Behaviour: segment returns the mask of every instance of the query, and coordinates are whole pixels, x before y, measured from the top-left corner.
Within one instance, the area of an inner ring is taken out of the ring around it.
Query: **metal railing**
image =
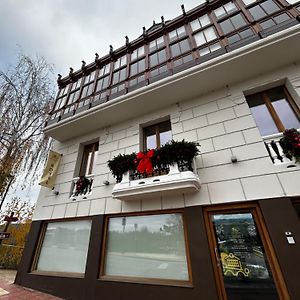
[[[81,197],[84,199],[85,199],[92,193],[93,183],[95,175],[93,174],[89,174],[91,175],[82,176],[73,178],[72,182],[73,186],[73,190],[70,198],[73,200],[75,200],[78,198],[76,197]],[[82,184],[81,186],[79,180],[82,179]]]

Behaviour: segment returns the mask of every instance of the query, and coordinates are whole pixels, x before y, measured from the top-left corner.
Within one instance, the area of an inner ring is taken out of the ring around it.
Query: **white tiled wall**
[[[273,165],[269,157],[243,94],[244,91],[253,90],[261,86],[267,86],[274,82],[288,80],[287,88],[292,88],[291,92],[297,102],[300,103],[300,72],[293,65],[269,74],[228,87],[194,99],[176,104],[156,112],[100,130],[64,143],[55,142],[53,149],[63,154],[58,173],[55,190],[60,191],[57,197],[52,191],[42,188],[33,219],[45,219],[125,212],[155,210],[238,201],[252,200],[265,198],[300,195],[300,168],[299,164],[293,169],[288,169],[286,165]],[[166,117],[170,117],[172,128],[173,138],[177,140],[198,141],[201,145],[201,154],[196,159],[199,177],[202,183],[201,190],[197,193],[172,196],[160,196],[153,198],[145,198],[127,202],[117,200],[112,198],[111,193],[115,180],[112,176],[107,166],[107,161],[120,153],[128,154],[140,150],[140,125]],[[92,193],[86,200],[74,201],[70,199],[71,184],[72,178],[77,175],[74,171],[77,161],[80,144],[86,143],[99,138],[99,150]],[[233,154],[237,157],[238,162],[233,164],[230,159]],[[103,180],[109,180],[111,184],[107,186],[103,185]]]

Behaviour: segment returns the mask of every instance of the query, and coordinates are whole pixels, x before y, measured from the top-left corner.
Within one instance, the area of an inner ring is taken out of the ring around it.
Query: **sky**
[[[162,15],[167,20],[174,18],[182,13],[180,5],[184,3],[186,12],[204,1],[202,0],[154,0],[148,1],[140,0],[43,0],[0,0],[0,35],[1,39],[0,50],[0,68],[2,69],[14,63],[20,45],[26,54],[33,55],[38,54],[44,56],[48,62],[54,64],[55,73],[60,73],[64,76],[68,74],[69,68],[80,69],[82,59],[89,63],[93,61],[96,51],[101,56],[107,55],[110,43],[116,49],[125,44],[126,34],[131,41],[142,34],[142,26],[149,28],[154,20],[159,23]]]
[[[44,57],[49,63],[54,65],[55,75],[59,73],[64,76],[68,75],[70,66],[75,70],[80,69],[82,59],[89,63],[94,61],[96,51],[101,57],[109,53],[109,45],[113,45],[114,50],[124,45],[126,34],[132,41],[141,35],[143,25],[147,29],[152,26],[154,20],[159,24],[163,15],[166,21],[172,19],[182,14],[180,5],[184,3],[186,12],[204,2],[204,0],[153,0],[149,1],[143,0],[72,0],[0,0],[0,69],[4,70],[15,63],[17,55],[21,48],[24,53],[31,56],[39,55]],[[21,189],[20,184],[12,187],[8,196],[7,200],[14,196],[18,196],[25,200],[36,201],[40,186],[36,184]]]

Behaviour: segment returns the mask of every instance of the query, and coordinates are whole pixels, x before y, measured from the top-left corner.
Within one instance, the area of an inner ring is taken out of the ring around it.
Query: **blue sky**
[[[60,73],[64,76],[68,74],[70,66],[76,69],[80,68],[82,59],[89,63],[93,61],[96,51],[100,56],[107,55],[110,43],[116,49],[124,44],[126,34],[131,41],[142,34],[142,26],[148,28],[152,25],[153,21],[160,22],[162,16],[167,20],[176,17],[182,13],[180,5],[184,4],[187,11],[204,2],[203,0],[153,0],[149,1],[141,0],[89,0],[0,0],[0,69],[5,69],[10,65],[14,64],[20,46],[24,53],[33,56],[37,54],[45,57],[48,62],[54,65],[55,74]],[[21,184],[17,184],[10,191],[7,200],[16,195],[22,198],[35,202],[39,191],[38,184],[21,189]]]

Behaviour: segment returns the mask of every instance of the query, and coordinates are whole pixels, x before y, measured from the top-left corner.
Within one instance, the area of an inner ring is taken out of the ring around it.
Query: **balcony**
[[[122,200],[127,201],[156,196],[198,192],[201,186],[200,180],[196,172],[196,168],[193,160],[193,167],[184,163],[179,165],[176,162],[172,165],[157,169],[151,175],[146,177],[136,172],[128,172],[124,174],[121,181],[114,186],[112,193],[113,197]]]
[[[274,134],[263,138],[265,146],[271,160],[274,165],[286,165],[288,169],[289,168],[295,167],[298,163],[296,158],[292,155],[288,155],[284,153],[280,140],[284,137],[284,133],[277,133],[279,134]],[[300,132],[300,130],[294,131],[299,132]]]
[[[90,175],[78,177],[73,178],[72,182],[73,188],[72,195],[71,193],[70,199],[73,201],[79,200],[88,199],[89,197],[92,193],[93,187],[94,176],[95,175],[91,174]]]
[[[197,172],[195,161],[195,157],[199,154],[198,143],[193,142],[179,141],[172,140],[157,149],[152,149],[145,152],[134,153],[125,155],[120,154],[108,162],[108,166],[112,173],[117,178],[117,183],[114,187],[112,193],[113,197],[126,201],[156,196],[164,194],[185,193],[195,192],[199,191],[201,184]]]
[[[128,87],[121,93],[112,94],[112,87],[107,89],[105,96],[93,94],[87,98],[81,98],[72,103],[61,107],[58,103],[58,108],[51,113],[51,118],[44,130],[45,134],[61,142],[113,124],[127,120],[143,114],[155,111],[172,104],[194,98],[209,92],[256,76],[299,61],[300,57],[299,51],[294,51],[300,47],[300,25],[294,18],[288,28],[281,28],[282,30],[271,35],[262,35],[257,39],[243,43],[237,47],[220,49],[209,55],[201,57],[189,64],[179,72],[174,69],[167,70],[164,77],[152,81],[147,79],[140,87],[131,91]],[[151,71],[147,69],[146,73],[150,76]],[[127,79],[125,86],[129,84]]]

